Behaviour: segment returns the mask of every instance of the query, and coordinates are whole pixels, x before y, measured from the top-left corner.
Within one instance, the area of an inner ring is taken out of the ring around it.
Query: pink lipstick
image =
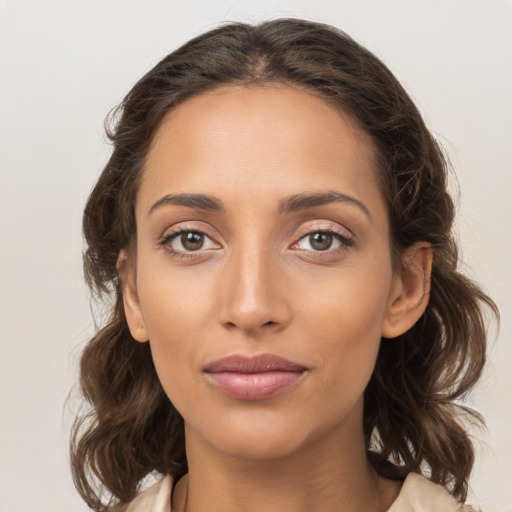
[[[230,397],[242,400],[260,400],[272,397],[300,381],[308,369],[303,366],[278,356],[267,354],[251,357],[239,355],[235,355],[220,359],[206,366],[204,372],[210,384],[216,389]]]

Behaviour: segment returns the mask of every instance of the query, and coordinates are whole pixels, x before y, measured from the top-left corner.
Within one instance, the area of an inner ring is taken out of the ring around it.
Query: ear
[[[125,314],[129,329],[134,339],[139,342],[147,342],[149,339],[139,300],[136,284],[136,277],[134,259],[130,258],[125,250],[121,250],[116,265],[119,274]]]
[[[412,327],[425,311],[429,300],[431,281],[431,275],[433,252],[431,245],[425,242],[418,242],[405,251],[402,257],[402,266],[395,274],[394,281],[382,327],[382,336],[386,338],[394,338],[404,333]]]

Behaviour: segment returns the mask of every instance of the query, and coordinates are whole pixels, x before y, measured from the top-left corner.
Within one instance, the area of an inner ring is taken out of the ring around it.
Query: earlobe
[[[431,245],[425,242],[418,242],[406,250],[402,258],[402,267],[394,277],[394,283],[387,310],[382,324],[382,336],[386,338],[394,338],[404,333],[412,327],[424,312],[428,304],[430,293],[433,252]]]
[[[128,325],[133,338],[137,341],[143,343],[148,341],[148,335],[139,300],[136,284],[134,265],[132,259],[128,256],[126,251],[122,250],[119,255],[116,266],[119,274],[125,314]]]

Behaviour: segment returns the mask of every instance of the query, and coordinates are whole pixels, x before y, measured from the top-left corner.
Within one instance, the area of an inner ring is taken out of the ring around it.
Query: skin
[[[378,477],[366,458],[362,421],[363,393],[372,373],[382,337],[392,338],[408,330],[422,314],[427,304],[432,252],[428,244],[418,243],[405,253],[403,269],[395,272],[391,256],[388,212],[374,170],[372,142],[352,120],[310,93],[271,83],[264,87],[226,86],[188,100],[166,116],[152,143],[136,202],[137,237],[136,254],[120,255],[125,310],[132,335],[137,341],[150,343],[157,373],[167,395],[184,418],[189,474],[176,485],[172,510],[207,511],[386,511],[399,492],[399,484]],[[203,371],[206,364],[232,354],[276,354],[308,368],[298,382],[272,398],[255,401],[233,399],[213,388]],[[353,198],[280,214],[279,203],[297,194],[322,193],[332,190]],[[224,213],[160,201],[168,194],[204,194],[222,201]],[[201,232],[196,245],[183,245],[178,230]],[[322,238],[328,230],[335,230],[341,237]],[[323,247],[310,238],[315,232],[325,243]]]

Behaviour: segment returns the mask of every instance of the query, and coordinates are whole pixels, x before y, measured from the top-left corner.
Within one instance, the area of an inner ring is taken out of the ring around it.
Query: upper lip
[[[252,373],[259,373],[277,371],[302,372],[308,369],[304,366],[276,355],[268,354],[255,355],[257,356],[233,355],[219,359],[207,365],[204,369],[205,372],[210,373],[232,372],[249,374]]]

